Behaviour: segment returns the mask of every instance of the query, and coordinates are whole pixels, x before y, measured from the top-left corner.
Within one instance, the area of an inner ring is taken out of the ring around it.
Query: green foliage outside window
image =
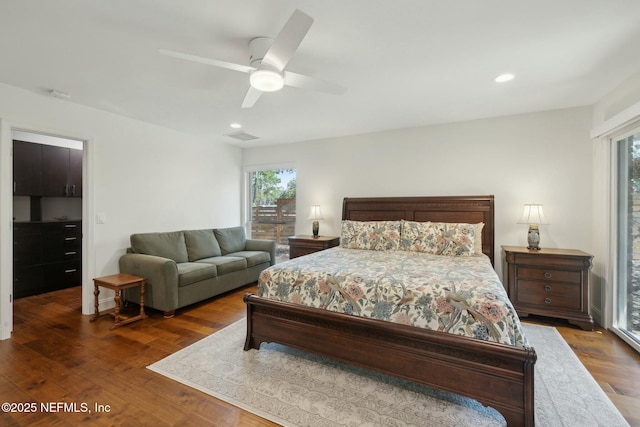
[[[281,185],[282,181],[279,175],[293,173],[294,169],[283,169],[279,170],[269,170],[253,172],[251,175],[252,201],[253,206],[275,205],[278,199],[283,198],[295,198],[296,194],[296,182],[295,178],[290,180],[285,187]]]

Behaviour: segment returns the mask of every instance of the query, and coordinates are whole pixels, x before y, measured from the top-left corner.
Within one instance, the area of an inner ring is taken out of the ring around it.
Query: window
[[[616,215],[617,219],[616,240],[616,272],[613,322],[614,330],[621,335],[636,349],[640,349],[640,128],[624,137],[618,138],[615,144],[617,169],[616,186],[617,190],[616,199]]]

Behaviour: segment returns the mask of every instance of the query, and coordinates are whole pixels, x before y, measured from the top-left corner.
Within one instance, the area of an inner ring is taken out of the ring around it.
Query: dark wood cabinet
[[[83,150],[33,143],[14,140],[13,145],[14,196],[21,196],[77,197],[82,197],[82,174]]]
[[[47,145],[42,145],[42,195],[54,197],[82,197],[82,150],[70,149],[70,148]]]
[[[17,299],[42,292],[42,236],[41,223],[14,223],[13,230],[13,258],[14,268],[13,275],[14,285],[13,299]]]
[[[13,194],[17,196],[21,196],[42,195],[42,182],[41,171],[42,155],[41,146],[38,144],[15,140],[13,142],[13,173],[14,179]]]
[[[50,211],[48,216],[43,211],[44,201],[49,197],[82,197],[83,151],[78,149],[13,140],[14,196],[30,196],[29,215],[30,221],[19,221],[13,223],[13,262],[14,266],[13,285],[13,297],[18,298],[80,285],[82,280],[82,221],[42,221],[43,218],[52,218]],[[70,200],[49,200],[47,206],[55,205],[56,214],[60,210],[73,212],[74,203]]]
[[[83,151],[78,149],[69,149],[69,160],[68,183],[70,187],[71,196],[76,197],[82,197],[83,187],[82,189],[83,167]]]
[[[533,314],[566,319],[571,323],[587,330],[593,330],[594,324],[592,317],[589,312],[589,292],[590,272],[593,256],[580,250],[566,249],[552,249],[530,250],[524,247],[503,246],[508,294],[519,316],[524,317]]]
[[[333,247],[338,246],[340,241],[339,237],[331,236],[319,236],[317,239],[310,235],[300,235],[296,236],[292,236],[288,238],[290,250],[290,259],[327,249]]]
[[[14,299],[37,294],[81,285],[82,277],[82,221],[57,221],[55,222],[16,222],[13,226],[14,252]]]

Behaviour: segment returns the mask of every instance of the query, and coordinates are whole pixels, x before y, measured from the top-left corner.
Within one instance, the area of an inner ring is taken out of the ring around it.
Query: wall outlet
[[[106,221],[106,214],[102,213],[100,213],[96,215],[96,223],[99,224],[104,224]]]

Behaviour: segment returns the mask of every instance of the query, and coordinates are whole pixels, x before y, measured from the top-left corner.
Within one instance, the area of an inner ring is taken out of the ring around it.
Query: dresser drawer
[[[537,281],[518,280],[518,286],[517,303],[528,304],[532,304],[547,307],[572,309],[577,310],[581,310],[581,287],[576,285],[553,283],[548,283]]]
[[[519,267],[517,270],[517,277],[520,281],[522,279],[537,280],[554,281],[581,284],[581,272],[577,271],[571,271],[539,268],[523,267]]]
[[[43,291],[46,292],[78,286],[82,285],[81,265],[81,261],[70,261],[65,262],[46,264],[43,267]]]

